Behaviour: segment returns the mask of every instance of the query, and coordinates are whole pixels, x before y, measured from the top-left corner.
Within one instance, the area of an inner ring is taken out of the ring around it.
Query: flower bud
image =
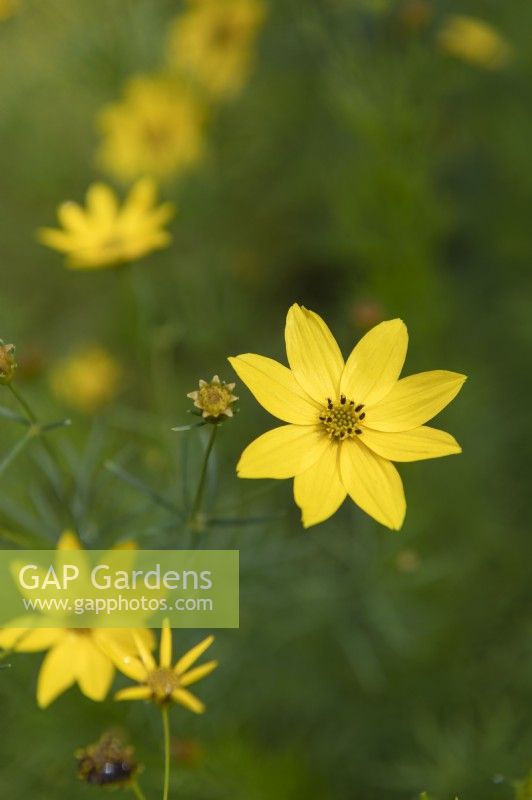
[[[133,756],[134,750],[131,746],[125,746],[119,736],[112,732],[106,732],[101,737],[99,741],[84,748],[79,749],[75,754],[78,762],[78,774],[79,778],[89,784],[105,787],[115,787],[128,784],[135,776],[138,770],[138,766]]]
[[[186,395],[194,401],[194,406],[200,410],[202,416],[207,422],[218,423],[229,417],[232,417],[234,412],[231,407],[239,398],[232,393],[235,387],[235,383],[226,383],[220,380],[219,376],[215,375],[210,383],[203,380],[199,380],[199,389],[191,392]]]
[[[15,345],[11,344],[6,344],[0,339],[0,384],[5,385],[11,383],[17,368],[17,365],[15,357]]]

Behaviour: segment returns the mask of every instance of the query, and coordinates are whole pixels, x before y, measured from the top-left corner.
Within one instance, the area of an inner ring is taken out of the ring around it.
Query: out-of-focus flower
[[[361,329],[366,330],[383,321],[385,315],[383,307],[378,301],[370,299],[361,299],[353,304],[352,309],[352,318],[354,323]]]
[[[50,378],[52,390],[56,397],[70,407],[88,414],[96,413],[112,401],[119,391],[124,371],[118,361],[105,350],[98,346],[89,346],[59,361],[52,370]]]
[[[18,12],[19,8],[19,0],[0,0],[0,22],[8,19],[13,16]]]
[[[187,11],[176,19],[171,27],[168,44],[168,59],[170,66],[187,75],[214,96],[233,96],[239,92],[249,77],[253,61],[255,39],[265,17],[265,5],[259,0],[189,0]]]
[[[0,385],[6,385],[11,383],[17,368],[17,364],[15,356],[15,345],[11,344],[6,344],[0,339]]]
[[[165,706],[171,703],[177,703],[196,713],[204,713],[205,705],[190,692],[186,688],[207,676],[218,666],[218,662],[213,660],[192,669],[192,666],[214,641],[214,636],[209,636],[185,654],[172,667],[172,634],[168,620],[165,620],[161,632],[159,665],[156,663],[142,637],[135,636],[138,656],[126,653],[118,646],[110,644],[108,651],[118,669],[131,679],[136,681],[141,685],[123,689],[114,696],[118,700],[150,700],[159,705]]]
[[[235,383],[228,383],[220,381],[219,376],[215,375],[210,383],[203,380],[199,380],[199,389],[191,392],[186,395],[194,401],[194,406],[200,410],[202,416],[206,421],[219,422],[224,418],[233,416],[233,410],[231,407],[239,398],[233,394],[235,387]]]
[[[102,735],[98,742],[79,749],[75,754],[78,764],[78,775],[80,779],[89,784],[98,786],[117,787],[129,784],[135,777],[138,771],[138,766],[134,757],[134,748],[130,746],[125,746],[120,737],[111,731]]]
[[[439,370],[417,374],[398,380],[407,353],[408,337],[406,326],[399,318],[379,324],[360,340],[345,363],[337,343],[323,320],[315,313],[295,304],[288,311],[285,333],[289,369],[274,360],[256,354],[247,354],[228,359],[236,372],[265,409],[288,424],[265,433],[249,445],[243,453],[237,467],[238,476],[245,478],[294,478],[294,497],[302,512],[303,526],[308,527],[326,519],[336,512],[347,495],[368,514],[391,529],[400,529],[404,520],[406,504],[401,478],[392,461],[408,462],[460,453],[462,449],[450,434],[424,425],[441,411],[458,393],[465,380],[462,374]]]
[[[141,642],[147,653],[154,645],[152,632],[146,629],[122,629],[104,628],[84,629],[62,628],[13,628],[0,630],[0,648],[21,653],[48,651],[40,669],[37,686],[37,702],[40,708],[46,708],[61,694],[77,683],[83,694],[95,701],[103,701],[108,694],[114,675],[114,665],[107,653],[108,646],[119,647],[125,653],[135,652],[137,642]],[[60,538],[57,545],[58,551],[83,549],[78,537],[68,530]],[[135,546],[130,543],[124,543],[115,549],[130,549]]]
[[[98,164],[110,174],[120,180],[127,181],[146,175],[159,179],[166,179],[174,176],[199,161],[203,154],[203,126],[205,118],[205,110],[193,92],[182,80],[158,76],[141,75],[130,79],[126,85],[122,100],[104,107],[98,118],[98,125],[103,137],[97,156]]]
[[[396,566],[398,571],[404,573],[413,573],[419,568],[421,561],[419,554],[415,549],[403,549],[396,555]]]
[[[199,741],[191,739],[174,738],[171,743],[171,753],[173,760],[181,766],[193,767],[202,761],[203,753],[203,749]]]
[[[508,41],[499,33],[495,27],[483,20],[474,17],[462,15],[452,15],[447,18],[438,34],[438,43],[443,50],[451,55],[480,67],[494,70],[502,68],[508,64],[512,55],[512,48]]]
[[[515,791],[515,800],[532,800],[532,771],[522,780],[518,781],[514,783]]]
[[[156,207],[156,186],[152,179],[145,178],[138,181],[132,188],[122,206],[118,205],[117,197],[110,187],[101,183],[92,184],[86,194],[86,208],[81,207],[75,202],[67,202],[60,205],[57,213],[62,229],[43,228],[38,231],[38,239],[45,245],[67,255],[67,266],[74,269],[98,269],[112,267],[139,259],[153,251],[167,247],[171,242],[171,235],[163,228],[174,215],[173,204],[165,203]]]

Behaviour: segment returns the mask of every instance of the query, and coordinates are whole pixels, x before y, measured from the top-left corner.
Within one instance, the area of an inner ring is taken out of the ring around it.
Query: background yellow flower
[[[120,390],[123,376],[123,370],[121,364],[109,353],[103,348],[96,345],[91,345],[80,350],[57,362],[52,369],[50,377],[51,388],[58,399],[70,407],[89,414],[96,413],[113,400]]]
[[[256,36],[265,18],[265,5],[259,0],[189,0],[186,12],[175,19],[171,27],[168,43],[168,62],[171,67],[188,75],[215,96],[230,96],[239,92],[248,78],[253,61]]]
[[[177,175],[200,160],[203,154],[203,127],[205,116],[204,109],[190,88],[179,78],[172,79],[165,76],[140,75],[129,80],[125,86],[122,100],[108,105],[100,112],[97,125],[103,137],[96,157],[99,165],[107,172],[120,180],[127,181],[146,175],[161,179],[167,179]]]
[[[68,266],[74,269],[95,269],[112,267],[139,259],[156,250],[167,247],[171,241],[170,234],[163,228],[174,214],[173,206],[169,202],[156,207],[156,185],[150,178],[139,179],[132,188],[122,206],[118,205],[116,194],[109,186],[101,183],[92,184],[87,191],[85,209],[73,202],[64,202],[57,211],[62,230],[43,228],[38,231],[39,240],[47,246],[66,254]]]
[[[484,20],[469,15],[450,15],[445,21],[438,34],[438,41],[441,48],[449,54],[468,62],[487,69],[499,69],[507,65],[511,59],[512,49],[509,43],[495,27]]]

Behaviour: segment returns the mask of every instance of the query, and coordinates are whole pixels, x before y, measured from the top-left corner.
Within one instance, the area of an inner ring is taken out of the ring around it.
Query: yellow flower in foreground
[[[254,41],[265,16],[265,5],[259,0],[189,0],[189,10],[176,19],[171,27],[168,45],[168,58],[170,65],[190,76],[212,94],[218,96],[230,96],[240,91],[248,77],[252,65]]]
[[[318,523],[335,513],[347,495],[368,514],[391,529],[400,529],[404,520],[406,504],[401,478],[391,461],[413,461],[460,453],[461,448],[450,434],[424,425],[456,396],[466,377],[454,372],[436,370],[398,379],[407,353],[408,335],[404,323],[399,319],[383,322],[372,329],[359,341],[345,363],[337,343],[323,320],[316,313],[294,304],[288,312],[285,333],[289,369],[274,360],[256,354],[247,354],[228,359],[236,372],[265,409],[288,424],[269,431],[250,444],[243,453],[237,466],[238,476],[245,478],[294,478],[294,494],[305,528]]]
[[[452,15],[447,19],[438,35],[438,42],[441,48],[453,56],[487,69],[498,69],[503,67],[511,60],[512,50],[510,45],[492,25],[480,19],[463,15]]]
[[[96,183],[91,185],[86,196],[86,210],[73,202],[64,203],[58,207],[58,219],[64,229],[40,229],[38,233],[39,240],[47,246],[66,254],[68,267],[75,269],[95,269],[112,267],[139,259],[153,251],[167,247],[171,242],[171,235],[163,228],[172,217],[174,212],[173,205],[167,202],[156,208],[156,185],[151,179],[146,178],[138,181],[130,191],[123,205],[119,207],[115,193],[106,184]]]
[[[95,413],[112,401],[119,391],[123,372],[119,362],[105,350],[98,346],[89,346],[61,360],[56,364],[51,373],[51,388],[56,397],[69,406],[89,414]]]
[[[138,76],[129,80],[125,88],[123,100],[104,107],[98,118],[98,126],[104,137],[97,155],[97,161],[103,169],[120,180],[128,181],[146,175],[161,179],[172,177],[198,161],[203,154],[203,137],[202,132],[205,114],[202,106],[184,83],[180,81],[158,76]]]
[[[107,653],[108,647],[120,647],[124,653],[135,652],[135,641],[140,641],[148,652],[154,645],[152,633],[146,629],[118,629],[18,628],[7,628],[0,631],[0,648],[21,653],[48,651],[40,669],[37,686],[37,700],[39,707],[46,708],[61,694],[77,683],[83,694],[95,701],[103,701],[108,693],[115,673],[114,664]],[[66,531],[59,539],[57,548],[62,551],[82,548],[77,535]],[[132,549],[132,543],[126,543],[114,549]]]
[[[159,665],[156,662],[141,637],[135,636],[139,657],[123,652],[120,648],[111,644],[108,650],[116,665],[125,675],[138,682],[140,686],[124,688],[115,695],[117,700],[150,700],[160,705],[165,706],[173,702],[177,703],[196,713],[203,713],[205,708],[202,702],[185,688],[208,676],[219,664],[213,660],[192,669],[192,666],[214,641],[214,636],[209,636],[185,654],[172,667],[172,634],[168,620],[165,620],[161,632]]]

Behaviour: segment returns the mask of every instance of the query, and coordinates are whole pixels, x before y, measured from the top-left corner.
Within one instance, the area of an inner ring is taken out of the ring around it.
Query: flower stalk
[[[169,712],[169,708],[167,704],[161,706],[163,728],[164,748],[164,773],[163,794],[162,796],[163,800],[168,800],[169,795],[170,777],[170,735]]]
[[[202,502],[206,486],[209,460],[214,446],[219,425],[213,424],[208,444],[205,453],[191,514],[189,520],[189,526],[193,529],[199,532],[202,528],[201,513]]]

